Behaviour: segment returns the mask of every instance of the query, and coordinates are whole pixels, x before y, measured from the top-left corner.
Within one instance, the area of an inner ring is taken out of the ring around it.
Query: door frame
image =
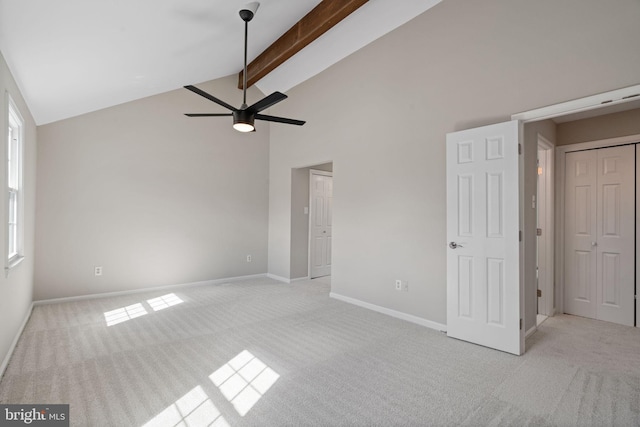
[[[632,144],[640,142],[640,133],[635,135],[597,140],[581,143],[565,145],[556,147],[556,239],[557,241],[555,278],[556,282],[556,295],[557,299],[556,312],[560,313],[564,313],[564,250],[565,244],[563,236],[564,236],[565,223],[564,219],[565,209],[563,201],[565,193],[565,170],[566,154],[571,152],[610,147]],[[636,319],[638,318],[639,304],[636,298]],[[640,327],[640,323],[636,320],[636,327]],[[638,255],[636,250],[636,260]]]
[[[640,227],[637,226],[640,221],[640,172],[638,168],[640,161],[640,146],[637,144],[635,149],[636,153],[636,192],[635,190],[636,198],[636,267],[635,298],[636,327],[640,327],[640,301],[638,298],[639,288],[638,281],[640,281],[640,262],[637,261],[640,259]]]
[[[539,301],[543,306],[543,314],[547,316],[553,316],[555,307],[554,282],[554,209],[555,205],[554,200],[554,145],[542,135],[538,133],[537,138],[537,144],[538,152],[543,151],[545,166],[542,175],[542,185],[544,188],[544,199],[538,198],[538,208],[542,205],[544,209],[538,209],[538,216],[544,216],[544,222],[545,226],[541,233],[545,236],[544,243],[544,271],[541,272],[544,277],[544,285],[541,289],[542,293],[542,297]],[[537,249],[539,255],[540,243],[540,238],[537,241]],[[538,268],[538,284],[540,279],[540,269]],[[538,259],[538,267],[541,265]],[[538,304],[538,312],[541,308]]]
[[[512,120],[520,120],[522,125],[527,123],[545,120],[581,112],[603,110],[614,105],[637,101],[640,94],[640,84],[635,85],[551,105],[510,115]],[[562,151],[582,144],[572,144],[567,146],[557,146],[555,160],[555,207],[555,264],[554,272],[556,285],[554,299],[557,313],[564,313],[564,286],[561,272],[563,271],[564,265],[562,256],[564,247],[562,236],[564,231],[563,224],[564,209],[560,214],[564,193],[564,155]],[[627,144],[632,139],[638,140],[639,135],[582,143],[586,146],[596,144],[590,148],[601,148],[596,143],[610,145],[602,145],[603,147],[622,144],[626,142],[615,142],[615,140],[627,140]],[[640,327],[640,302],[636,298],[636,315],[639,320],[636,324]],[[522,276],[525,267],[523,262],[520,267]],[[521,186],[521,198],[524,197],[524,190]],[[638,266],[638,274],[640,274],[640,266]]]
[[[308,252],[308,273],[307,277],[311,279],[312,257],[312,217],[314,211],[313,206],[313,175],[317,175],[328,176],[333,178],[333,172],[314,169],[309,169],[309,202],[308,241],[309,245]]]

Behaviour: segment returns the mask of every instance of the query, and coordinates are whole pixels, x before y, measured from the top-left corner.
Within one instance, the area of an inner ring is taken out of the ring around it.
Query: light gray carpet
[[[435,331],[328,298],[327,280],[299,282],[288,286],[268,279],[257,279],[222,285],[196,287],[35,307],[0,385],[0,403],[70,403],[72,425],[140,426],[145,425],[253,425],[257,426],[348,425],[539,425],[640,425],[640,333],[638,329],[570,316],[550,317],[527,342],[528,353],[518,357],[452,339]],[[106,311],[110,321],[119,322],[107,327]],[[169,306],[155,312],[151,306]]]

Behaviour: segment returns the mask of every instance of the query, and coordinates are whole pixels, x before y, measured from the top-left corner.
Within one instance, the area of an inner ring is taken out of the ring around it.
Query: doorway
[[[309,263],[310,258],[309,253],[310,246],[309,242],[310,232],[309,234],[310,204],[310,170],[316,170],[331,173],[333,172],[333,163],[329,161],[328,162],[293,168],[291,178],[291,237],[290,268],[290,281],[306,280],[310,278]]]
[[[554,204],[553,195],[554,145],[542,135],[538,134],[537,139],[538,154],[537,159],[537,231],[536,269],[537,291],[537,325],[541,324],[546,318],[554,314],[554,280],[553,276],[554,266]]]
[[[637,135],[564,147],[560,147],[559,154],[562,164],[564,182],[560,188],[565,204],[560,208],[564,222],[560,240],[563,258],[564,312],[581,316],[632,326],[636,323],[634,313],[636,247],[635,237],[636,223],[636,149],[634,144],[628,144],[638,140]]]
[[[538,240],[537,225],[539,220],[537,210],[538,182],[537,175],[538,139],[526,136],[545,128],[551,128],[555,140],[556,118],[570,121],[638,108],[640,101],[640,85],[630,87],[512,115],[510,121],[447,134],[447,292],[447,334],[452,337],[516,354],[522,354],[525,349],[525,338],[536,332],[538,309]],[[559,229],[549,233],[549,240],[555,240],[553,267],[545,268],[545,276],[553,275],[555,286],[547,281],[542,288],[551,287],[548,300],[543,303],[542,309],[551,313],[556,309],[563,312],[562,300],[564,260],[561,248],[564,222],[563,214],[558,214],[558,208],[562,209],[564,198],[562,193],[556,199],[555,222]],[[561,169],[555,175],[555,190],[562,189],[564,159],[557,158],[556,167]],[[500,166],[504,164],[512,165],[517,173],[507,180]],[[506,197],[501,196],[507,184],[517,186],[519,191]],[[476,172],[486,162],[493,162],[495,166],[476,177]],[[506,266],[516,270],[520,277],[503,280],[507,275]],[[491,237],[489,244],[478,243],[476,237]],[[501,228],[506,218],[514,221],[515,226]],[[519,255],[507,263],[502,254]],[[511,311],[507,315],[502,309],[506,300]],[[505,200],[516,201],[509,209],[505,208]],[[489,254],[491,247],[501,251],[498,255]],[[495,323],[501,324],[502,332],[492,329]],[[508,157],[506,152],[517,153],[515,158]],[[492,229],[501,230],[494,238]],[[482,212],[487,212],[487,218],[481,217]],[[478,195],[471,198],[467,195],[473,193]]]
[[[310,172],[310,184],[309,193],[310,197],[309,234],[309,277],[312,279],[331,275],[332,220],[333,202],[333,176],[332,172],[321,171],[312,169]]]
[[[518,119],[525,125],[543,126],[545,122],[553,124],[556,131],[550,140],[554,145],[551,161],[556,163],[546,169],[553,175],[551,189],[554,193],[550,200],[555,203],[552,221],[556,224],[550,238],[555,241],[550,247],[554,248],[550,298],[545,302],[539,299],[536,294],[538,283],[536,275],[532,275],[532,292],[527,292],[525,316],[527,328],[531,327],[530,307],[537,313],[537,308],[541,311],[546,308],[551,315],[565,312],[564,284],[564,228],[565,224],[564,211],[564,165],[566,152],[575,150],[578,144],[583,145],[582,149],[591,149],[600,147],[633,143],[640,140],[640,122],[637,118],[640,110],[640,85],[629,87],[512,115],[512,119]],[[640,317],[637,300],[635,300],[635,324],[640,326]],[[533,147],[537,142],[534,136],[528,140],[529,147]],[[640,256],[636,261],[638,278],[640,276]],[[538,205],[545,203],[535,191]],[[631,233],[637,235],[636,240],[640,243],[640,230]],[[640,222],[640,201],[636,213]],[[544,286],[540,286],[544,297]],[[531,200],[529,196],[525,196],[525,200]],[[528,328],[527,336],[531,335]]]

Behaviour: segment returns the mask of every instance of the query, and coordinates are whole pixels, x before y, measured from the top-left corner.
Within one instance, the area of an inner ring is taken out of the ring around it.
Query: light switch
[[[309,209],[308,207],[304,207],[304,213],[305,215],[309,214]]]

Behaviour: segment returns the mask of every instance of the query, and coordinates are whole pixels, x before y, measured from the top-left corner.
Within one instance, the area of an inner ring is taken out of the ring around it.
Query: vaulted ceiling
[[[0,49],[37,123],[44,124],[137,99],[237,73],[242,69],[244,26],[237,12],[249,1],[243,0],[56,0],[0,1]],[[264,92],[286,91],[435,5],[442,0],[371,0],[283,64],[257,82],[256,86]],[[317,0],[262,0],[259,10],[249,27],[249,62],[257,56],[321,2]]]

